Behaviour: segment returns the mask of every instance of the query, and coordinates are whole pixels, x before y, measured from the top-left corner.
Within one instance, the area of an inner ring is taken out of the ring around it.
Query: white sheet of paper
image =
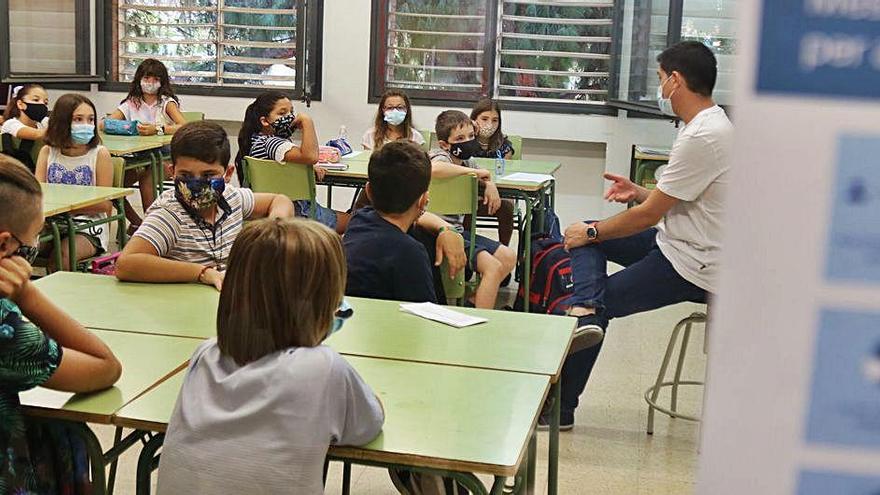
[[[400,303],[400,310],[423,318],[435,321],[458,328],[461,328],[487,322],[487,319],[464,314],[430,302],[424,303]]]
[[[342,163],[326,163],[322,162],[318,164],[318,165],[327,170],[340,171],[344,171],[348,169],[348,164]]]
[[[553,175],[543,174],[537,174],[531,173],[517,172],[500,178],[503,180],[514,182],[527,182],[540,184],[549,181],[553,181],[554,179]]]
[[[344,158],[352,158],[356,157],[362,153],[364,151],[362,150],[356,150],[358,151],[353,151],[347,154],[343,155]]]

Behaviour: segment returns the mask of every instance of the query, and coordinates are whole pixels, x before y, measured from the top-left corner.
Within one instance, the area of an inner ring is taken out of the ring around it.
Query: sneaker
[[[559,427],[560,431],[569,431],[573,429],[574,423],[574,415],[573,411],[560,410],[560,422]],[[541,414],[539,417],[537,429],[539,431],[549,431],[550,419],[550,410]]]
[[[584,316],[578,317],[578,325],[574,333],[569,350],[569,355],[592,347],[599,344],[603,339],[605,335],[605,331],[597,314],[591,314]]]

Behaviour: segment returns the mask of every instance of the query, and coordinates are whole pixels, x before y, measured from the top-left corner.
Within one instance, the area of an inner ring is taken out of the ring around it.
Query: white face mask
[[[147,82],[142,80],[141,85],[142,92],[146,94],[153,95],[158,93],[161,86],[161,83],[156,82],[152,83]]]
[[[488,138],[492,136],[498,128],[498,124],[488,124],[478,124],[479,129],[479,133],[480,137],[484,138]]]
[[[658,87],[657,92],[657,98],[658,106],[661,112],[666,115],[675,117],[676,115],[673,109],[672,105],[671,98],[675,91],[675,89],[668,98],[663,98],[663,94],[662,90],[664,85],[670,80],[672,76],[668,76]]]

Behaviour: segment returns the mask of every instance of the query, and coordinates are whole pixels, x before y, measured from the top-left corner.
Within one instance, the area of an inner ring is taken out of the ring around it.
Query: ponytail
[[[239,149],[235,161],[240,184],[244,187],[249,187],[245,180],[244,173],[244,157],[249,155],[251,151],[251,144],[253,136],[262,130],[262,125],[260,121],[261,117],[268,117],[278,100],[289,97],[283,93],[275,91],[271,91],[260,94],[247,108],[238,137]]]

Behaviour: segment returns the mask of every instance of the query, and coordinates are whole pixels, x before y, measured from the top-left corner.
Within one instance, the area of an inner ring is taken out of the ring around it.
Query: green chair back
[[[182,111],[181,113],[185,120],[188,122],[200,121],[205,119],[205,115],[204,112],[190,111]]]
[[[511,143],[514,149],[514,152],[510,159],[515,160],[521,160],[523,155],[522,144],[522,136],[508,135],[507,138]]]
[[[251,185],[251,189],[255,192],[282,194],[293,200],[309,200],[314,202],[316,195],[315,175],[312,166],[292,163],[282,163],[272,160],[257,159],[249,156],[244,158],[244,174],[247,182]],[[313,219],[316,210],[313,206],[310,210]]]
[[[429,189],[430,199],[428,206],[428,211],[440,215],[471,215],[472,218],[476,218],[479,191],[477,177],[471,174],[448,178],[432,179]],[[447,299],[463,300],[466,294],[467,287],[464,277],[464,270],[461,270],[455,278],[449,279],[447,266],[445,260],[441,266],[442,281]],[[476,229],[470,229],[469,235],[470,247],[467,254],[468,260],[473,260]]]
[[[422,145],[422,149],[427,152],[434,148],[436,135],[432,130],[424,129],[419,131],[422,135],[425,141],[426,142]]]
[[[111,162],[113,166],[113,187],[120,188],[124,187],[125,163],[124,158],[120,157],[111,157]]]
[[[41,140],[36,140],[31,150],[30,154],[34,164],[37,164],[37,159],[42,148],[46,144]],[[12,137],[12,142],[15,150],[20,146],[21,141],[22,140],[16,137]],[[2,140],[0,140],[0,152],[4,151],[3,149]]]

